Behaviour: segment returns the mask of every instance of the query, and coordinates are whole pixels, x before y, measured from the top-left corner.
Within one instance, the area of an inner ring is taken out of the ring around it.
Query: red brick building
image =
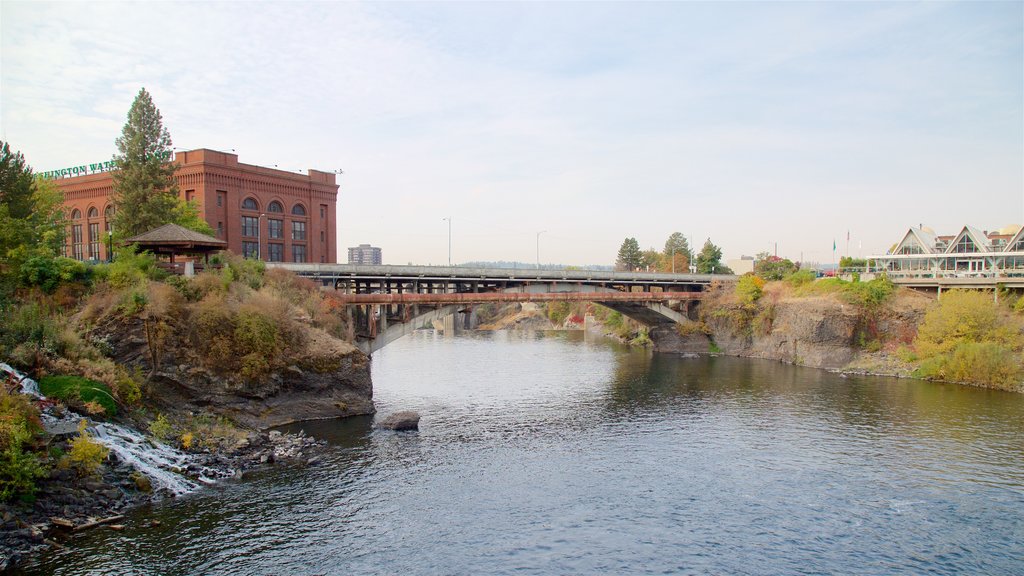
[[[202,215],[215,232],[215,236],[227,242],[229,250],[267,261],[337,263],[336,220],[337,183],[335,174],[310,169],[304,174],[240,163],[237,154],[199,149],[175,154],[175,176],[183,199],[196,201]],[[80,260],[103,260],[108,258],[110,225],[113,214],[113,180],[111,172],[88,172],[105,168],[101,165],[89,165],[53,172],[79,175],[54,179],[64,193],[69,226],[66,243],[66,255]]]

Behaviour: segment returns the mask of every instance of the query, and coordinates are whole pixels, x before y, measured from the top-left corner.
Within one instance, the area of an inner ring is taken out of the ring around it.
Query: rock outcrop
[[[118,317],[93,329],[93,337],[109,344],[111,357],[120,364],[139,367],[149,378],[149,386],[145,392],[147,403],[172,410],[212,411],[228,417],[242,425],[261,429],[297,421],[369,414],[374,412],[369,358],[355,347],[312,326],[306,327],[301,348],[283,359],[280,366],[253,377],[243,377],[237,373],[226,373],[208,365],[185,334],[186,327],[175,326],[160,340],[159,365],[153,366],[153,355],[143,319]]]
[[[908,291],[899,293],[883,305],[870,309],[847,303],[835,295],[796,297],[769,293],[756,305],[741,305],[720,289],[719,293],[713,293],[701,304],[700,317],[705,332],[667,328],[655,328],[650,334],[658,352],[697,354],[715,352],[727,355],[769,359],[813,367],[839,369],[885,349],[912,342],[930,299],[926,296]]]

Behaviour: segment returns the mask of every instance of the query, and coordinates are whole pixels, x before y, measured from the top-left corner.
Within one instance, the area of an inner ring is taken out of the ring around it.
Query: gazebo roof
[[[122,243],[126,244],[136,244],[148,248],[155,248],[208,251],[227,248],[227,242],[210,236],[193,231],[176,224],[170,223],[144,233],[127,239]]]

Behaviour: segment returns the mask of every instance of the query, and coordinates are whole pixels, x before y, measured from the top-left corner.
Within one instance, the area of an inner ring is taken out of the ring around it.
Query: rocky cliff
[[[147,319],[137,318],[114,318],[94,328],[93,337],[109,344],[112,358],[120,364],[138,367],[149,376],[145,402],[159,408],[186,410],[208,410],[227,416],[241,424],[257,428],[265,428],[301,420],[330,418],[374,413],[369,358],[353,346],[311,326],[306,327],[301,346],[282,359],[279,368],[270,369],[254,378],[241,376],[238,372],[227,373],[209,365],[208,361],[189,336],[186,317],[170,329],[161,341],[158,365],[154,367],[151,338],[147,338]]]
[[[651,335],[657,351],[684,353],[700,353],[715,352],[728,355],[769,359],[820,368],[846,368],[855,363],[870,365],[879,364],[887,351],[892,351],[900,345],[912,342],[930,299],[926,296],[912,292],[901,292],[885,303],[877,306],[861,306],[847,302],[837,295],[793,296],[782,290],[767,293],[755,304],[740,303],[728,288],[713,289],[701,306],[699,323],[673,331],[667,330],[653,331]]]

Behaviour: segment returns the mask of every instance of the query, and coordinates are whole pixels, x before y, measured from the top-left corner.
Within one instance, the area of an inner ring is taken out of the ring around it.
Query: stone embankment
[[[905,376],[906,366],[890,357],[897,347],[912,342],[931,298],[909,291],[901,291],[882,305],[866,307],[845,302],[836,295],[794,297],[783,292],[768,293],[755,305],[739,303],[724,290],[711,293],[701,305],[700,320],[689,325],[651,330],[655,351],[696,354],[717,353],[734,356],[768,359],[825,369],[853,369]]]

